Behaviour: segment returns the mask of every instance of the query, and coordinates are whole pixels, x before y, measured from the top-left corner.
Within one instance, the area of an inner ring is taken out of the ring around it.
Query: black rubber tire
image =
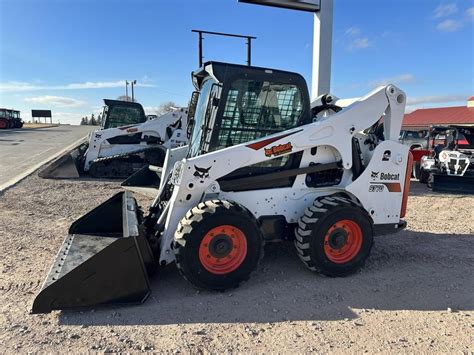
[[[429,173],[428,176],[427,181],[426,183],[428,188],[432,189],[433,187],[433,183],[434,177],[433,173]]]
[[[413,170],[412,174],[414,178],[419,180],[421,176],[421,166],[420,162],[415,161],[414,163],[413,161]]]
[[[100,162],[94,162],[90,165],[89,170],[89,175],[96,178],[103,178],[108,176],[107,173],[107,169],[106,165],[102,162],[98,161]]]
[[[240,283],[249,279],[250,275],[256,268],[263,254],[263,239],[256,220],[252,214],[245,208],[237,203],[223,200],[213,200],[204,202],[191,209],[179,223],[175,236],[174,250],[178,269],[182,276],[198,288],[203,289],[222,291],[228,289],[238,287]],[[202,264],[199,257],[199,250],[200,244],[207,232],[221,225],[230,225],[238,227],[244,234],[247,244],[247,252],[245,258],[237,269],[226,274],[217,275],[208,271]]]
[[[355,202],[347,198],[332,195],[332,196],[320,197],[316,199],[311,207],[307,208],[304,215],[299,219],[295,234],[296,238],[295,245],[298,255],[305,265],[311,270],[332,277],[340,277],[349,275],[354,273],[363,267],[373,245],[373,235],[372,220],[364,209]],[[344,219],[348,219],[358,224],[362,232],[362,245],[357,255],[347,262],[342,264],[336,263],[330,260],[327,256],[324,250],[324,239],[327,232],[334,223]]]
[[[158,166],[163,166],[165,158],[166,152],[160,149],[152,149],[154,150],[145,151],[145,157],[146,163],[151,165]]]
[[[5,118],[0,118],[0,129],[8,129],[9,123],[8,125],[8,120],[4,119]]]
[[[421,167],[420,168],[420,172],[419,181],[420,183],[427,184],[430,174],[430,173]]]

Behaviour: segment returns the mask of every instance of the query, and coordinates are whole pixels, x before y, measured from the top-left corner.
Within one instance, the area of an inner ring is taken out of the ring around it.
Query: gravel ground
[[[0,249],[1,261],[0,284],[0,352],[114,352],[135,350],[178,352],[341,352],[433,352],[474,352],[474,197],[435,194],[414,182],[409,202],[408,229],[395,235],[378,237],[366,267],[358,274],[342,279],[325,278],[312,273],[304,268],[291,244],[271,244],[266,247],[264,259],[250,281],[233,291],[224,293],[198,292],[179,276],[174,266],[163,269],[152,280],[152,295],[143,305],[130,307],[106,307],[80,312],[55,312],[45,315],[29,315],[31,304],[43,281],[72,221],[120,190],[119,184],[111,182],[41,180],[35,174],[0,196]]]

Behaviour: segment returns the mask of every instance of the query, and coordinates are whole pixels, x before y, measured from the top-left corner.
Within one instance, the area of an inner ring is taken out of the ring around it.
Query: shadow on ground
[[[110,307],[98,307],[92,310],[61,312],[59,324],[74,325],[142,325],[194,323],[274,322],[312,320],[336,320],[358,317],[352,309],[372,309],[394,311],[410,310],[423,311],[443,311],[449,307],[461,310],[474,310],[474,280],[472,276],[474,257],[471,252],[474,246],[474,236],[424,233],[409,231],[403,231],[398,234],[378,237],[366,266],[361,272],[347,278],[327,278],[308,271],[299,260],[291,243],[267,245],[263,261],[250,280],[237,289],[222,293],[198,291],[179,275],[175,267],[162,268],[152,280],[152,295],[144,304],[136,306]]]

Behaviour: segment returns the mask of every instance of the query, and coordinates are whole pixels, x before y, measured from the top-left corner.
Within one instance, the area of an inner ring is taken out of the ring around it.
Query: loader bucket
[[[83,168],[79,166],[81,159],[87,148],[88,142],[82,142],[75,146],[69,151],[58,157],[52,161],[43,169],[37,174],[41,177],[48,179],[62,179],[79,178],[79,173]]]
[[[439,174],[434,174],[433,177],[432,187],[433,191],[444,192],[456,193],[467,194],[474,194],[474,176],[458,176]]]
[[[69,229],[69,234],[64,241],[45,281],[39,293],[33,302],[32,313],[47,313],[53,310],[58,310],[87,307],[103,304],[131,304],[144,302],[150,293],[150,288],[148,274],[155,270],[155,263],[151,249],[145,237],[139,233],[139,217],[138,208],[135,200],[129,192],[120,192],[74,222]]]
[[[126,186],[145,187],[154,187],[158,188],[160,185],[160,181],[162,168],[155,166],[151,165],[147,165],[142,168],[130,176],[122,182],[121,186],[128,187]]]

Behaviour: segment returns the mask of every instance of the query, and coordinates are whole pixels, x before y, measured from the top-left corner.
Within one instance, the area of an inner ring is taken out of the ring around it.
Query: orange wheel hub
[[[243,262],[247,254],[247,241],[245,235],[240,229],[230,225],[221,225],[208,231],[200,243],[199,252],[199,259],[204,268],[211,273],[219,275],[227,274],[236,270]]]
[[[327,232],[324,238],[324,250],[328,259],[333,262],[339,264],[347,263],[357,256],[362,246],[363,236],[360,226],[355,222],[351,220],[341,220],[332,225]]]

